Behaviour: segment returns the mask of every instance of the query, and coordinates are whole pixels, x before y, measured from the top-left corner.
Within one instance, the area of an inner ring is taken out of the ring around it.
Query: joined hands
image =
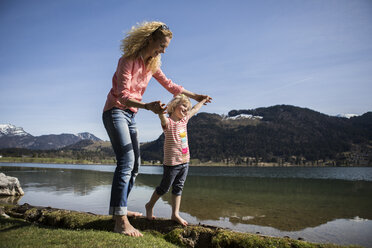
[[[150,110],[156,114],[164,114],[166,111],[166,105],[162,103],[160,102],[162,101],[156,101],[148,103],[145,106],[146,109]]]
[[[197,96],[193,99],[199,102],[203,101],[204,99],[205,101],[204,105],[208,104],[206,103],[211,103],[212,98],[210,96],[206,95],[195,95]]]

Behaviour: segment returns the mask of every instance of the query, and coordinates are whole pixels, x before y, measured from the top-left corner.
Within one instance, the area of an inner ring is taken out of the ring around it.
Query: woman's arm
[[[160,68],[153,74],[153,76],[164,88],[175,96],[182,93],[183,87],[172,82],[172,80],[168,79],[165,75]]]
[[[165,104],[161,103],[160,101],[156,101],[148,103],[141,102],[134,99],[127,99],[126,103],[126,106],[130,107],[141,108],[145,109],[150,110],[156,114],[161,114],[165,112],[166,111],[166,107]]]
[[[204,104],[209,103],[211,102],[212,98],[207,95],[202,95],[191,92],[185,89],[183,89],[182,93],[191,98],[199,102],[204,101],[202,100],[207,99],[204,103]]]
[[[206,95],[201,95],[191,92],[176,84],[171,81],[173,80],[168,79],[165,75],[160,68],[159,68],[157,72],[153,74],[153,77],[165,88],[171,93],[175,95],[182,94],[182,93],[191,98],[199,102],[203,100],[204,98],[208,97],[208,99],[205,103],[210,103],[212,98]]]

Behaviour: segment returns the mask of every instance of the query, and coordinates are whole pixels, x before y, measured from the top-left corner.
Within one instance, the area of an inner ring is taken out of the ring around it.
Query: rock
[[[4,217],[5,218],[10,218],[10,216],[6,214],[2,206],[0,208],[0,216]]]
[[[21,187],[18,179],[19,178],[7,176],[3,173],[0,173],[0,195],[24,195],[24,192]]]

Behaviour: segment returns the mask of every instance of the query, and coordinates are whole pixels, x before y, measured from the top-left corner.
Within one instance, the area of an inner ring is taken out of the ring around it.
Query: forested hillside
[[[371,164],[372,146],[372,112],[350,119],[330,116],[308,109],[285,105],[279,105],[271,107],[248,110],[231,110],[226,117],[215,114],[201,113],[191,119],[188,126],[190,151],[192,157],[202,161],[227,162],[251,165],[258,162],[271,162],[280,164],[286,162],[294,164],[304,164],[329,163],[333,165],[352,164],[366,165]],[[155,141],[142,146],[142,155],[145,160],[150,160],[154,159],[161,160],[163,137],[161,136]]]

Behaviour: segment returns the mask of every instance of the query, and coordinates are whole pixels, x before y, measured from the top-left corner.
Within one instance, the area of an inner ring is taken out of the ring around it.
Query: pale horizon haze
[[[167,1],[71,0],[58,1],[40,0],[0,0],[0,124],[13,124],[34,135],[89,132],[104,140],[109,140],[102,122],[102,111],[121,52],[120,43],[132,26],[142,22],[155,20],[165,22],[173,33],[173,38],[162,57],[162,71],[174,82],[193,92],[210,95],[213,99],[212,103],[202,107],[201,112],[225,114],[234,109],[249,109],[285,104],[311,109],[328,115],[347,114],[363,114],[372,110],[372,0],[298,0],[206,1]],[[141,109],[136,118],[140,134],[140,142],[155,140],[162,132],[157,115]],[[166,103],[173,97],[152,78],[143,97],[144,102],[159,100]]]

